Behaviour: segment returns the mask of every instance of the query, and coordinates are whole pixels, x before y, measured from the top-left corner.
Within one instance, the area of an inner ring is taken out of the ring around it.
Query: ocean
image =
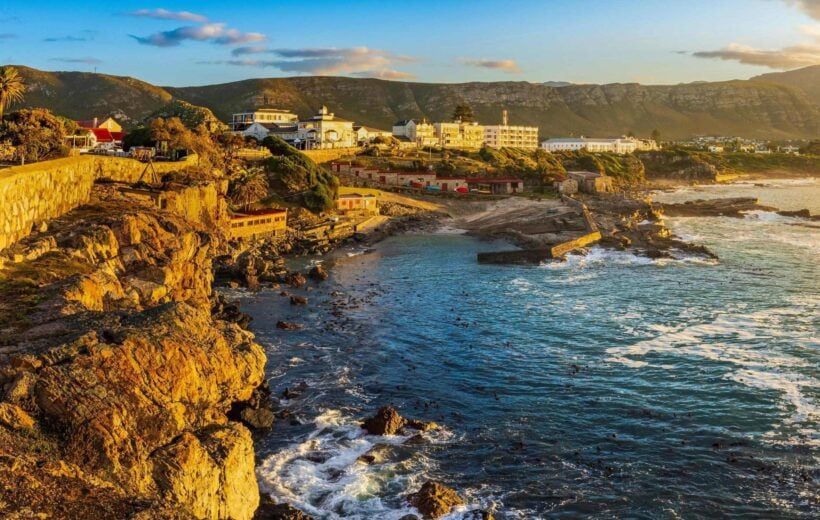
[[[716,261],[688,258],[652,260],[594,247],[587,256],[571,255],[566,262],[531,267],[478,265],[475,253],[504,248],[453,231],[395,236],[369,250],[343,249],[329,257],[298,262],[325,261],[332,277],[308,293],[309,306],[295,308],[276,290],[231,293],[254,318],[252,328],[267,351],[269,381],[287,412],[257,443],[258,475],[264,492],[319,519],[397,519],[412,512],[403,498],[432,478],[458,490],[469,504],[446,517],[457,520],[476,508],[493,509],[496,518],[817,518],[820,506],[820,223],[755,211],[744,218],[675,218],[666,222],[678,236],[709,246],[720,258]],[[669,202],[711,197],[758,196],[765,205],[820,212],[820,183],[817,178],[682,189],[655,196]],[[384,404],[393,404],[406,417],[437,421],[443,428],[417,438],[368,436],[357,424]],[[274,327],[278,319],[303,323],[304,331],[280,331]],[[378,455],[371,465],[356,460],[367,452]]]

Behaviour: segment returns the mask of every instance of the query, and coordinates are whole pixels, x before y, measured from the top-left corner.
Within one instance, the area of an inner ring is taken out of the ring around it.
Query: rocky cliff
[[[235,403],[246,401],[263,381],[265,354],[249,332],[211,314],[211,260],[221,245],[220,229],[125,197],[108,185],[96,185],[89,204],[75,208],[5,252],[6,261],[0,272],[0,483],[0,516],[7,518],[168,518],[251,519],[259,501],[251,435],[244,425],[228,420],[227,413]]]
[[[231,113],[265,105],[289,109],[303,116],[311,115],[324,103],[338,115],[366,125],[389,129],[396,120],[418,117],[440,120],[449,119],[456,104],[466,102],[472,105],[480,121],[487,124],[500,123],[501,109],[507,109],[514,124],[539,125],[542,137],[570,135],[621,135],[630,131],[647,136],[654,129],[659,129],[665,139],[684,138],[697,134],[718,134],[765,138],[810,138],[820,134],[820,109],[807,90],[772,77],[759,80],[649,86],[637,84],[571,85],[558,87],[526,82],[434,84],[335,77],[308,77],[257,79],[207,86],[178,88],[154,86],[132,78],[73,72],[47,72],[21,67],[21,72],[30,87],[24,105],[45,107],[74,118],[92,117],[117,111],[127,122],[140,120],[176,98],[210,109],[223,121],[229,120]]]

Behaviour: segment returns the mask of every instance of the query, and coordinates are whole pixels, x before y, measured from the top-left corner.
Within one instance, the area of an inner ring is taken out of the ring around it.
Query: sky
[[[820,0],[414,0],[410,2],[358,0],[294,2],[263,0],[248,2],[159,0],[106,2],[35,0],[0,0],[0,63],[25,65],[44,70],[77,70],[131,76],[162,86],[204,85],[251,78],[325,75],[375,78],[427,82],[506,81],[597,83],[636,82],[648,84],[668,84],[748,78],[763,73],[820,64]]]

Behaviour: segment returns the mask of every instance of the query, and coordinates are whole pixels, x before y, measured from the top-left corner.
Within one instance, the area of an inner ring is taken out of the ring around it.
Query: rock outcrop
[[[0,488],[0,516],[70,518],[194,518],[250,520],[259,502],[251,434],[244,424],[230,420],[227,413],[236,403],[249,402],[263,380],[265,356],[252,334],[239,326],[240,313],[228,320],[231,305],[211,294],[211,261],[221,242],[220,229],[107,192],[105,203],[97,200],[64,215],[46,229],[14,247],[26,253],[9,259],[0,272],[0,397],[0,480],[8,484]]]
[[[371,435],[395,435],[401,433],[404,428],[408,428],[421,431],[428,431],[438,428],[437,423],[404,418],[391,406],[384,406],[378,410],[374,416],[367,419],[362,423],[362,427]]]
[[[454,490],[436,482],[428,481],[421,488],[418,492],[411,494],[408,498],[409,503],[417,509],[427,519],[436,519],[441,517],[450,513],[454,507],[464,504],[463,500]]]

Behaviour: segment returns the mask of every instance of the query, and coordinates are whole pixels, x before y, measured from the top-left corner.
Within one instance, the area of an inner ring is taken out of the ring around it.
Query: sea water
[[[319,519],[396,519],[413,512],[404,497],[430,479],[458,489],[468,504],[447,517],[462,518],[473,508],[494,509],[496,518],[817,518],[820,504],[820,223],[755,211],[744,218],[679,218],[666,222],[679,235],[708,246],[719,256],[718,262],[685,257],[657,260],[595,248],[587,255],[536,267],[478,265],[476,252],[506,248],[454,233],[405,235],[390,238],[370,251],[346,249],[327,261],[332,277],[310,293],[307,308],[294,308],[275,290],[242,296],[244,309],[254,317],[252,327],[267,350],[269,381],[275,392],[297,388],[296,395],[279,403],[287,413],[258,443],[258,475],[264,492]],[[820,212],[820,185],[815,179],[689,189],[656,195],[669,202],[720,196],[758,196],[765,205]],[[358,423],[385,403],[395,405],[405,416],[436,421],[444,428],[419,437],[366,435]],[[276,320],[304,323],[302,331],[277,331]],[[357,460],[365,452],[377,456],[371,464]]]

